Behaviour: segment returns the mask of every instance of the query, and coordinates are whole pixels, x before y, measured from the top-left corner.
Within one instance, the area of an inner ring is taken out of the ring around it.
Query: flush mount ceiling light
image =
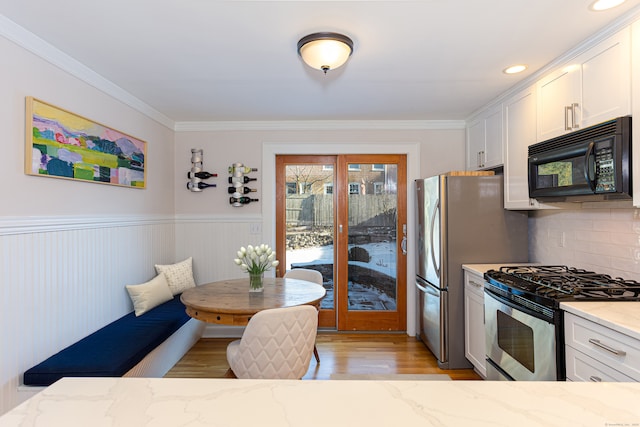
[[[517,64],[519,65],[515,65],[505,68],[502,73],[509,74],[515,74],[519,73],[523,71],[527,68],[527,66],[523,64]]]
[[[328,70],[332,70],[341,66],[346,62],[353,51],[353,41],[348,37],[341,34],[329,32],[320,32],[305,36],[299,40],[297,47],[298,53],[306,64],[315,69],[321,70],[326,74]]]
[[[600,11],[609,9],[617,6],[623,3],[624,3],[625,0],[596,0],[591,4],[589,8],[594,11]]]

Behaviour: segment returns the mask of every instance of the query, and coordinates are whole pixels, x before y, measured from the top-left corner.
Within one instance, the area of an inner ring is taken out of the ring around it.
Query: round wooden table
[[[252,316],[261,310],[302,305],[312,305],[318,308],[321,300],[326,294],[324,287],[315,283],[297,279],[271,278],[264,278],[264,292],[249,292],[249,277],[241,279],[225,280],[202,285],[185,290],[181,296],[181,301],[186,307],[186,311],[189,316],[205,322],[211,323],[242,326],[246,325]]]

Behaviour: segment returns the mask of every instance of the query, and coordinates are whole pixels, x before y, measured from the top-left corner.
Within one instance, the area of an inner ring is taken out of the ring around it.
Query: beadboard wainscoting
[[[601,203],[586,203],[573,209],[535,211],[529,214],[529,247],[530,261],[545,264],[561,264],[581,268],[628,279],[640,280],[640,210],[630,207],[630,202],[605,202]]]
[[[0,219],[0,277],[3,293],[0,303],[0,346],[3,350],[0,377],[0,413],[4,413],[29,396],[28,392],[18,392],[23,372],[56,352],[132,310],[132,305],[124,285],[142,283],[155,276],[155,263],[171,263],[175,261],[175,225],[173,216],[147,217],[68,217]]]
[[[0,302],[0,345],[3,350],[0,377],[0,415],[30,396],[29,392],[18,392],[24,371],[62,349],[132,310],[132,305],[124,285],[146,282],[156,275],[154,264],[169,264],[193,256],[194,277],[197,284],[242,276],[242,272],[233,261],[239,246],[262,243],[262,216],[231,216],[131,217],[64,217],[0,218],[0,279],[3,284],[3,297]],[[209,325],[207,336],[237,336],[239,332],[233,328],[228,330]]]
[[[240,213],[235,216],[220,216],[180,215],[176,216],[176,256],[178,260],[192,256],[195,280],[198,285],[216,281],[242,277],[247,275],[232,261],[237,257],[236,253],[241,246],[254,245],[264,243],[274,244],[263,240],[263,227],[261,215],[249,215]],[[203,337],[240,337],[245,327],[208,324],[204,332]],[[266,275],[274,275],[274,270],[270,270]]]

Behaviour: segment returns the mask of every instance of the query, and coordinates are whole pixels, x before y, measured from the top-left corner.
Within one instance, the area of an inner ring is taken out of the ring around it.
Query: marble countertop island
[[[500,382],[476,381],[326,381],[147,378],[64,378],[0,418],[0,426],[133,426],[222,426],[226,427],[287,426],[313,427],[342,426],[397,426],[406,427],[421,426],[564,426],[640,426],[640,383]]]

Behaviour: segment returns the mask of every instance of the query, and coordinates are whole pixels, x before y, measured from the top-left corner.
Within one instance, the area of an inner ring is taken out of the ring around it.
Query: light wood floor
[[[472,369],[454,370],[442,370],[438,368],[436,360],[427,348],[420,341],[403,333],[398,334],[318,332],[316,343],[320,358],[319,365],[312,356],[309,370],[303,379],[312,380],[327,380],[332,373],[343,374],[431,374],[446,373],[454,380],[477,380],[481,379]],[[164,377],[227,378],[229,366],[226,360],[226,346],[235,339],[217,338],[202,338]]]

